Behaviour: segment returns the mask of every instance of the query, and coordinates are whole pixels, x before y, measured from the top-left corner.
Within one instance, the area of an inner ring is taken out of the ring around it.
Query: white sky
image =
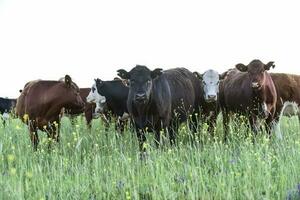
[[[70,74],[80,87],[91,87],[94,78],[98,77],[104,80],[109,80],[116,76],[116,69],[123,68],[129,70],[137,64],[143,64],[152,69],[158,67],[162,68],[183,67],[201,72],[207,69],[212,68],[222,72],[240,62],[247,64],[254,58],[260,59],[264,62],[275,61],[276,66],[274,71],[300,74],[300,5],[296,0],[251,0],[247,1],[239,0],[208,0],[204,1],[176,0],[110,0],[102,1],[50,0],[46,1],[40,0],[0,0],[0,97],[18,97],[18,91],[28,81],[36,79],[52,79],[56,80],[66,74]]]

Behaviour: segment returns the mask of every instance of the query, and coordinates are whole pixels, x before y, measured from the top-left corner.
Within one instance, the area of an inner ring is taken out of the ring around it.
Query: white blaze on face
[[[217,71],[213,70],[207,70],[203,75],[202,77],[204,93],[205,100],[210,102],[217,101],[217,97],[219,92],[219,75]]]
[[[90,103],[94,103],[96,104],[95,113],[103,112],[103,110],[105,106],[106,102],[106,98],[98,93],[97,89],[96,84],[93,84],[93,85],[89,94],[86,98],[87,102]]]

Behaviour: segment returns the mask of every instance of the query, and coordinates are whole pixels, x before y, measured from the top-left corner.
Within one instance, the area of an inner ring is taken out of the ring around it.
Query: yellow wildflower
[[[9,162],[13,162],[15,160],[15,156],[13,154],[9,154],[7,157],[7,158]]]
[[[31,172],[26,172],[26,177],[30,179],[33,177],[33,173]]]
[[[24,114],[23,119],[26,123],[27,122],[29,118],[29,115],[28,114]]]
[[[15,174],[16,176],[16,168],[11,168],[10,171],[10,175],[14,176]]]

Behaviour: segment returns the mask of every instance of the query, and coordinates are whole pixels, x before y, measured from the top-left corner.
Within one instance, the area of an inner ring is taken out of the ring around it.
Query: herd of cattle
[[[20,96],[16,100],[0,98],[0,110],[4,118],[8,117],[6,112],[14,108],[16,116],[28,125],[31,139],[35,150],[39,141],[37,133],[38,129],[47,132],[49,138],[59,141],[59,130],[62,111],[66,114],[73,115],[84,113],[88,126],[91,127],[91,121],[95,115],[100,114],[108,127],[111,117],[117,119],[117,128],[124,131],[124,120],[129,118],[134,126],[139,142],[140,150],[144,152],[145,132],[153,132],[155,136],[155,142],[159,146],[162,131],[168,133],[171,145],[176,143],[176,134],[181,123],[189,120],[189,125],[192,133],[196,134],[199,123],[206,119],[209,126],[208,131],[213,135],[218,113],[223,113],[224,139],[227,139],[230,118],[235,114],[244,116],[248,118],[251,129],[256,133],[259,127],[258,122],[263,120],[265,122],[266,132],[270,135],[274,128],[278,130],[278,123],[284,109],[288,115],[298,115],[299,119],[298,105],[300,105],[300,75],[277,73],[267,73],[270,69],[275,67],[274,62],[265,64],[258,60],[253,60],[248,65],[238,64],[233,68],[221,74],[213,70],[208,70],[202,74],[196,72],[192,73],[188,69],[182,68],[163,70],[158,68],[152,71],[145,66],[138,65],[129,71],[122,69],[118,70],[118,77],[111,81],[103,81],[97,78],[91,88],[79,88],[68,75],[59,81],[37,80],[28,82],[20,92]]]

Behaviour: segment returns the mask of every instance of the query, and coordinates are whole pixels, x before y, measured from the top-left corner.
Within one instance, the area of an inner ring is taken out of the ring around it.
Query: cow
[[[86,100],[86,98],[90,92],[91,88],[80,88],[80,95],[85,104],[85,107],[83,113],[82,110],[83,109],[64,109],[64,114],[70,115],[71,119],[76,116],[81,114],[84,113],[85,119],[86,119],[86,123],[89,129],[91,129],[91,123],[92,119],[97,115],[95,114],[96,104],[94,103],[88,103]]]
[[[176,68],[163,71],[162,69],[157,68],[152,71],[145,66],[141,65],[137,65],[128,72],[123,69],[118,70],[118,75],[123,79],[129,80],[129,92],[127,102],[127,107],[130,115],[133,119],[138,140],[139,140],[139,148],[141,152],[145,152],[145,146],[144,144],[146,140],[145,133],[147,131],[155,133],[155,142],[158,147],[160,143],[160,131],[168,131],[169,133],[170,144],[174,145],[179,124],[187,120],[191,116],[191,123],[193,128],[197,127],[197,117],[196,113],[199,113],[199,106],[200,98],[199,89],[201,85],[200,80],[190,71],[184,68]]]
[[[108,128],[108,124],[112,116],[117,117],[116,129],[120,129],[119,130],[122,134],[124,130],[125,120],[129,117],[126,102],[127,102],[128,92],[129,91],[128,86],[125,85],[123,80],[117,79],[110,81],[103,81],[100,79],[95,79],[95,82],[91,88],[89,95],[86,98],[87,102],[91,102],[96,103],[96,108],[95,113],[101,113],[105,116],[106,120],[106,129]]]
[[[16,110],[16,114],[23,122],[27,124],[29,128],[30,136],[33,146],[34,150],[36,150],[39,142],[38,135],[37,131],[39,130],[47,132],[48,137],[58,142],[59,142],[59,133],[60,123],[59,118],[62,108],[71,109],[84,109],[84,103],[80,96],[78,86],[74,83],[69,75],[65,75],[65,82],[60,81],[56,81],[40,80],[28,82],[25,86],[17,100]]]
[[[294,114],[299,116],[299,122],[300,120],[300,116],[295,112],[287,112],[292,110],[288,108],[295,107],[296,105],[300,105],[300,75],[289,74],[281,73],[270,73],[270,75],[275,85],[277,94],[277,100],[275,116],[275,120],[278,124],[276,131],[279,138],[282,137],[280,131],[279,121],[282,115],[287,116],[285,115],[289,116]],[[283,111],[285,110],[286,107],[288,111]],[[294,110],[295,108],[291,109]]]
[[[270,127],[273,121],[276,108],[277,95],[275,86],[270,75],[269,75],[267,71],[275,67],[274,62],[270,62],[266,64],[263,63],[259,60],[253,60],[248,65],[240,64],[236,64],[236,69],[232,69],[225,73],[226,75],[225,79],[220,84],[220,104],[223,115],[223,121],[225,132],[225,142],[227,139],[229,118],[230,120],[230,114],[235,113],[246,116],[249,120],[250,125],[255,134],[257,131],[257,119],[265,119],[268,136],[271,132]]]
[[[278,115],[279,116],[285,102],[289,101],[290,102],[294,102],[298,104],[300,104],[300,75],[287,74],[281,73],[270,73],[270,75],[275,85],[277,94],[277,98],[276,111],[275,118],[278,119]]]
[[[201,87],[199,88],[201,96],[201,101],[200,105],[201,109],[201,119],[207,122],[208,124],[208,131],[213,137],[214,128],[216,124],[217,117],[220,111],[219,100],[219,84],[222,77],[218,72],[212,69],[208,69],[210,70],[206,70],[203,74],[199,74],[198,72],[193,72],[196,76],[201,82]]]
[[[2,114],[3,124],[5,127],[6,122],[9,118],[9,113],[14,113],[14,111],[13,111],[15,107],[16,103],[16,99],[14,99],[4,98],[0,97],[0,114]]]

